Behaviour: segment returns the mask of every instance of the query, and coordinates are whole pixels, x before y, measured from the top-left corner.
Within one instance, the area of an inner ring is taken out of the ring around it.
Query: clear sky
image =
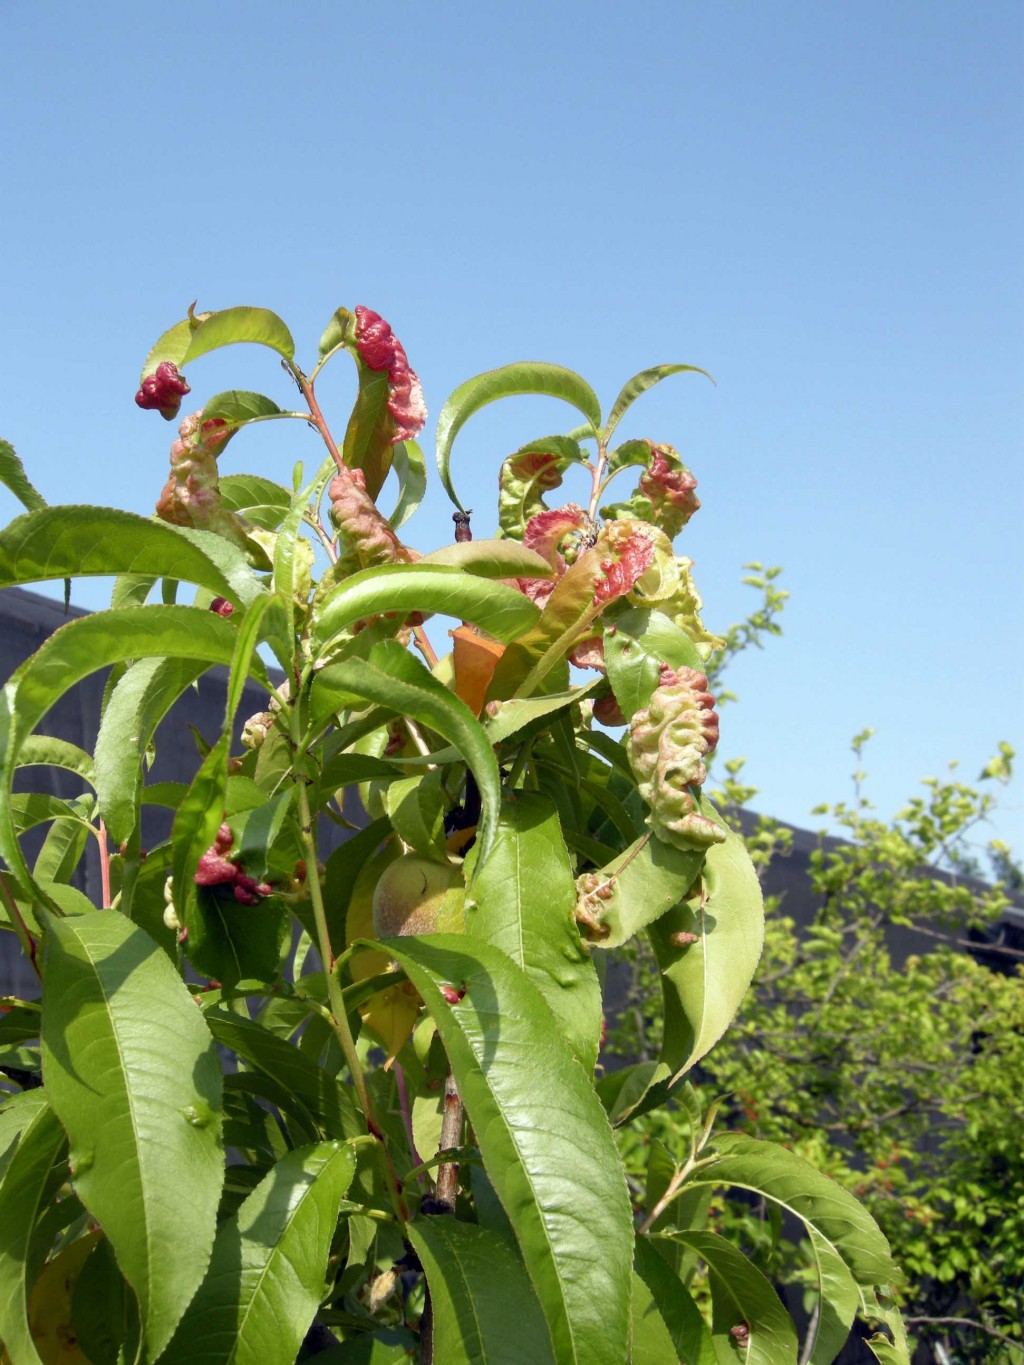
[[[722,629],[754,602],[739,582],[746,559],[785,565],[785,637],[737,664],[731,681],[742,701],[723,715],[723,752],[746,756],[761,808],[806,825],[810,806],[849,795],[850,736],[870,724],[869,791],[885,814],[953,758],[971,780],[1002,737],[1024,750],[1022,390],[1022,161],[1024,9],[1018,0],[907,0],[630,3],[314,3],[40,4],[0,3],[0,428],[50,502],[112,502],[146,514],[163,484],[172,428],[132,404],[140,365],[152,341],[198,297],[200,309],[251,303],[275,308],[291,325],[303,364],[335,306],[367,304],[392,321],[425,385],[432,426],[448,392],[471,374],[517,359],[546,359],[579,369],[608,405],[626,376],[655,362],[684,361],[708,368],[718,382],[673,378],[640,401],[623,433],[672,442],[698,475],[703,508],[677,544],[694,558],[708,625]],[[573,425],[572,412],[549,400],[516,400],[474,417],[455,446],[454,474],[479,536],[492,529],[499,460],[525,440]],[[270,425],[233,442],[225,463],[288,480],[294,459],[319,460],[314,438],[295,424]],[[235,347],[190,367],[197,401],[227,386],[289,394],[270,353]],[[409,536],[423,550],[451,539],[450,509],[437,481]],[[1024,846],[1024,806],[1018,781],[993,832]],[[353,383],[342,357],[322,396],[343,423]],[[83,606],[103,606],[105,588],[82,585],[75,595]],[[17,508],[0,488],[0,515]]]

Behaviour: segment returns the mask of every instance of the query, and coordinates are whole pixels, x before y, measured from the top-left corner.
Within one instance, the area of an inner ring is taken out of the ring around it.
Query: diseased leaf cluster
[[[0,585],[100,574],[116,578],[110,609],[68,623],[17,669],[0,694],[0,927],[17,935],[41,982],[41,1000],[7,1000],[0,1033],[9,1085],[0,1107],[1,1340],[13,1365],[74,1359],[94,1362],[256,1362],[401,1360],[606,1365],[734,1358],[796,1365],[797,1331],[768,1282],[740,1249],[705,1226],[709,1192],[727,1185],[757,1191],[804,1220],[819,1255],[820,1320],[806,1359],[831,1359],[856,1313],[888,1326],[877,1347],[885,1359],[907,1359],[900,1325],[876,1294],[896,1276],[883,1235],[859,1203],[783,1148],[716,1131],[686,1079],[728,1028],[758,964],[764,929],[759,880],[744,845],[701,790],[719,724],[706,674],[722,642],[705,629],[690,563],[671,543],[697,508],[696,480],[670,445],[611,439],[637,396],[687,366],[652,367],[628,381],[603,422],[599,399],[581,377],[554,364],[514,364],[467,381],[445,403],[436,432],[439,474],[457,509],[455,543],[423,553],[402,537],[425,489],[423,393],[402,344],[376,312],[337,309],[307,375],[286,324],[263,308],[190,314],[161,337],[147,358],[136,402],[173,421],[190,386],[180,372],[210,351],[245,341],[273,349],[299,394],[293,406],[242,388],[218,394],[181,421],[153,520],[106,508],[45,507],[10,446],[0,445],[0,477],[29,510],[0,533]],[[522,447],[503,461],[494,539],[476,539],[456,493],[451,454],[461,429],[484,404],[529,392],[573,406],[585,425]],[[656,955],[664,1021],[658,1055],[613,1072],[602,1067],[608,953],[644,934]],[[222,729],[203,745],[188,785],[146,782],[161,722],[196,679],[215,665],[228,670]],[[261,473],[227,472],[250,423],[301,419],[321,437],[324,460],[285,485]],[[620,1149],[630,1123],[677,1096],[689,1134],[660,1152],[643,1189],[630,1186]],[[47,714],[80,680],[110,670],[94,754],[46,736]],[[359,391],[342,439],[336,440],[315,393],[321,368],[342,351],[356,364]],[[64,767],[82,783],[74,801],[14,792],[37,765]],[[99,849],[103,904],[92,906],[74,882],[87,840]],[[550,504],[570,465],[590,476],[589,504]],[[170,836],[149,840],[148,806],[170,813]],[[323,859],[325,821],[351,834]],[[612,503],[608,486],[631,470],[636,488]],[[266,695],[259,712],[241,711],[249,682]],[[48,825],[42,852],[30,859],[25,834]],[[708,1302],[692,1293],[696,1263],[707,1269]],[[434,616],[462,622],[442,648]]]

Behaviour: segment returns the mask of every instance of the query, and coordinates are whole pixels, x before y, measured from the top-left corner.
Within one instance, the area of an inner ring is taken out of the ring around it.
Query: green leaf
[[[807,1228],[817,1268],[820,1295],[817,1315],[813,1327],[813,1342],[809,1355],[805,1353],[806,1365],[832,1365],[848,1339],[861,1299],[857,1285],[842,1258],[825,1238],[813,1228]]]
[[[105,1238],[99,1241],[83,1267],[75,1284],[72,1297],[72,1322],[80,1353],[93,1365],[118,1365],[118,1352],[131,1334],[136,1340],[128,1344],[125,1354],[128,1359],[133,1359],[137,1348],[138,1321],[133,1299],[119,1270],[109,1244]]]
[[[501,641],[511,640],[530,627],[540,614],[534,603],[517,590],[450,566],[416,564],[412,565],[388,565],[357,572],[329,592],[315,611],[311,639],[315,654],[322,654],[341,631],[358,621],[383,612],[395,612],[404,617],[414,611],[437,612],[474,623]]]
[[[466,901],[467,933],[503,951],[524,971],[551,1008],[572,1051],[588,1074],[592,1072],[597,1059],[602,1013],[601,993],[594,963],[581,942],[574,918],[575,884],[556,809],[541,795],[523,791],[503,802],[494,849]]]
[[[631,1285],[629,1365],[677,1365],[681,1357],[675,1347],[671,1336],[652,1293],[645,1281],[634,1270]]]
[[[432,676],[428,670],[396,642],[388,641],[374,646],[367,661],[352,660],[330,666],[317,675],[310,695],[313,714],[328,715],[335,708],[324,694],[330,687],[385,707],[427,726],[455,746],[468,763],[480,791],[483,807],[478,836],[480,847],[477,866],[482,867],[493,843],[500,793],[500,780],[497,762],[487,735],[468,707]]]
[[[425,556],[419,563],[447,565],[484,578],[552,578],[555,572],[543,557],[514,540],[478,540],[448,545]]]
[[[146,359],[140,375],[140,382],[153,373],[163,361],[170,361],[180,368],[191,340],[193,326],[188,316],[163,333],[151,349]]]
[[[623,386],[612,407],[606,427],[606,438],[610,438],[622,417],[634,401],[645,392],[666,377],[679,373],[693,373],[700,374],[714,382],[711,375],[701,368],[689,365],[674,364],[654,366],[635,375]]]
[[[408,521],[420,505],[426,491],[427,481],[425,457],[421,447],[415,440],[410,439],[393,446],[392,463],[399,482],[399,497],[396,507],[388,521],[396,531]]]
[[[705,665],[695,645],[688,634],[659,612],[649,609],[627,608],[616,616],[604,634],[604,652],[609,680],[623,715],[627,720],[649,704],[652,693],[658,685],[661,664],[676,670],[689,667],[703,673]]]
[[[363,1334],[317,1355],[317,1365],[410,1365],[416,1350],[416,1338],[404,1328],[398,1328]]]
[[[187,901],[183,921],[188,932],[186,947],[189,961],[196,972],[230,986],[247,979],[269,982],[277,977],[288,940],[289,920],[287,908],[272,900],[255,906],[241,905],[226,893],[218,893],[216,888],[197,888],[197,894]]]
[[[296,1097],[321,1126],[326,1138],[341,1139],[357,1135],[365,1129],[346,1088],[296,1047],[259,1025],[221,1006],[206,1011],[207,1024],[214,1038]]]
[[[223,418],[230,427],[237,428],[249,422],[274,417],[288,415],[274,402],[263,394],[249,391],[229,390],[216,395],[205,403],[201,416],[203,422],[216,418]]]
[[[16,878],[29,886],[34,885],[14,833],[8,799],[23,742],[56,701],[77,682],[102,667],[134,658],[174,655],[214,663],[229,663],[238,631],[231,621],[192,607],[147,606],[81,617],[60,628],[13,674],[0,695],[0,754],[4,760],[0,793],[0,854]],[[265,678],[263,665],[255,657],[251,663],[255,677]],[[44,897],[46,904],[52,904],[52,897]]]
[[[388,371],[372,369],[364,363],[357,350],[352,347],[351,352],[359,373],[358,391],[346,430],[342,450],[343,463],[350,469],[360,469],[364,472],[367,494],[375,500],[391,467],[392,457],[392,437],[396,434],[395,422],[388,406],[390,388]]]
[[[103,1228],[138,1299],[144,1336],[152,1359],[161,1353],[203,1276],[214,1238],[216,1208],[223,1181],[221,1126],[222,1076],[212,1039],[201,1014],[168,958],[145,932],[113,911],[99,911],[48,922],[42,1043],[47,1092],[71,1142],[70,1164],[76,1193]]]
[[[636,1239],[635,1268],[653,1297],[677,1353],[676,1359],[686,1361],[688,1365],[716,1365],[716,1355],[710,1332],[695,1302],[668,1261],[663,1257],[651,1239],[641,1236]]]
[[[776,1203],[799,1218],[847,1267],[859,1285],[870,1286],[887,1283],[897,1275],[886,1239],[867,1210],[849,1192],[793,1152],[775,1144],[754,1139],[739,1133],[726,1133],[714,1140],[715,1162],[697,1170],[686,1184],[708,1183],[748,1189]]]
[[[280,1160],[218,1230],[208,1271],[162,1360],[173,1365],[292,1365],[320,1302],[340,1203],[352,1180],[356,1164],[350,1149],[336,1141],[292,1150]]]
[[[530,394],[544,395],[562,399],[578,409],[587,419],[593,431],[600,425],[601,413],[599,401],[587,382],[572,371],[559,366],[538,362],[521,362],[490,371],[470,379],[457,388],[448,399],[439,418],[436,435],[436,456],[443,486],[456,506],[462,507],[452,485],[449,468],[451,449],[460,430],[471,416],[489,403],[508,396]]]
[[[9,1148],[0,1183],[0,1226],[5,1230],[0,1240],[0,1337],[16,1365],[41,1365],[28,1324],[29,1294],[49,1250],[49,1241],[38,1235],[37,1221],[62,1182],[67,1168],[55,1166],[67,1141],[64,1130],[41,1092],[30,1092],[11,1101],[0,1112],[0,1146]],[[18,1145],[10,1150],[12,1141]]]
[[[572,1056],[546,1003],[518,967],[497,949],[460,935],[386,940],[385,949],[403,967],[427,1004],[446,1050],[489,1177],[514,1228],[551,1332],[556,1360],[563,1365],[620,1365],[626,1360],[633,1233],[629,1199],[610,1128],[586,1074]],[[466,990],[462,1000],[450,1005],[439,988],[447,983]]]
[[[222,505],[225,509],[242,515],[255,526],[271,531],[276,530],[291,505],[291,493],[281,485],[257,475],[244,474],[240,475],[227,475],[220,478],[219,485]]]
[[[355,315],[349,310],[340,306],[332,316],[320,339],[318,351],[320,361],[347,341],[355,342]]]
[[[117,846],[129,839],[136,825],[144,780],[143,761],[158,725],[176,701],[206,669],[206,662],[191,660],[150,658],[139,660],[120,678],[110,696],[102,717],[95,747],[96,783],[101,812],[111,839]]]
[[[424,775],[396,779],[389,784],[384,795],[385,810],[396,833],[413,850],[424,855],[444,859],[445,851],[443,780],[444,772],[439,768]]]
[[[37,491],[28,479],[22,462],[9,442],[0,438],[0,483],[7,487],[29,512],[46,508],[46,501]]]
[[[272,311],[260,308],[240,306],[214,312],[195,326],[180,362],[182,367],[202,355],[231,344],[249,342],[264,345],[276,351],[288,361],[293,359],[295,350],[294,341],[285,323]]]
[[[725,1032],[748,989],[761,952],[764,935],[764,917],[760,883],[741,838],[729,830],[727,840],[708,849],[697,894],[653,923],[648,929],[661,971],[673,998],[671,1009],[666,997],[665,1051],[675,1068],[675,1082],[712,1048]],[[696,934],[699,941],[681,947],[671,939],[678,933]],[[702,813],[712,814],[712,808],[701,803]]]
[[[717,1234],[706,1232],[678,1231],[664,1234],[697,1252],[707,1265],[713,1304],[712,1338],[720,1361],[725,1362],[735,1359],[735,1344],[730,1330],[744,1323],[749,1329],[749,1343],[743,1355],[744,1365],[797,1365],[798,1343],[794,1325],[771,1284],[738,1249]]]
[[[501,1237],[482,1228],[447,1216],[422,1219],[409,1226],[409,1237],[423,1265],[427,1278],[433,1311],[434,1359],[447,1365],[555,1365],[549,1334],[534,1289],[519,1258]]]
[[[67,577],[108,576],[122,574],[156,575],[171,580],[193,583],[229,599],[235,606],[260,589],[240,552],[210,532],[183,531],[158,521],[113,509],[61,505],[27,513],[15,519],[0,534],[0,587]],[[251,588],[245,599],[238,594],[240,576],[251,580]],[[224,572],[229,562],[242,572]]]
[[[56,767],[75,774],[90,785],[95,786],[93,758],[84,750],[66,740],[50,736],[30,735],[21,746],[19,768],[39,765]]]

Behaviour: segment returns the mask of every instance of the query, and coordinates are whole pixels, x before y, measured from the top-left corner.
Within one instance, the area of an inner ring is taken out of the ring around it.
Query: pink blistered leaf
[[[173,420],[180,410],[182,397],[190,391],[190,387],[173,362],[163,361],[153,373],[145,378],[135,396],[136,405],[145,410],[157,410],[167,420]]]
[[[356,325],[355,344],[361,360],[374,372],[386,371],[388,378],[388,409],[395,427],[391,440],[392,444],[415,438],[425,423],[427,414],[421,383],[415,371],[410,367],[405,349],[388,324],[378,313],[359,304],[355,310]]]
[[[531,518],[525,529],[523,542],[525,547],[538,553],[560,572],[564,571],[565,563],[559,551],[566,536],[572,532],[582,532],[589,526],[589,519],[581,507],[574,502],[536,514]]]
[[[209,887],[218,885],[234,883],[238,872],[237,867],[227,859],[211,850],[206,852],[200,857],[194,879],[196,885]]]
[[[601,560],[602,577],[595,586],[594,602],[601,606],[629,592],[654,561],[654,546],[648,537],[637,531],[629,535],[620,546],[615,546],[620,552],[614,557],[610,556]],[[608,530],[626,523],[609,523]]]

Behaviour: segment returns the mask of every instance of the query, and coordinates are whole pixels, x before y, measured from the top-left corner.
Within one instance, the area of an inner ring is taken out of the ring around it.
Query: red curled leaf
[[[355,345],[360,358],[370,369],[377,372],[386,371],[388,378],[388,409],[395,428],[389,441],[393,444],[413,439],[425,424],[427,412],[419,378],[409,364],[405,349],[385,320],[375,311],[360,305],[355,308]]]
[[[135,397],[136,405],[145,410],[157,410],[167,420],[174,420],[180,409],[182,397],[190,391],[190,387],[173,362],[164,360],[156,367],[155,371],[144,379]]]

